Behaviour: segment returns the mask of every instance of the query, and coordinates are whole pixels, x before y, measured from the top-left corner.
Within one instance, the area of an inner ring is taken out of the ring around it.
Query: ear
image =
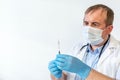
[[[109,25],[108,27],[107,25],[107,32],[110,34],[113,28],[113,25]]]
[[[109,35],[111,32],[113,28],[113,27],[114,26],[111,25],[107,26],[105,30],[103,32],[102,37],[105,39],[107,35]]]

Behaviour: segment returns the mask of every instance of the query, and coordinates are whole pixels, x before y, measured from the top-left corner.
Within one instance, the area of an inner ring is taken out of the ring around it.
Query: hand
[[[53,61],[50,62],[48,66],[49,70],[51,73],[53,75],[57,78],[61,78],[62,76],[62,70],[59,69],[55,63],[54,59]]]
[[[91,70],[91,68],[82,62],[82,61],[75,57],[68,55],[62,54],[58,54],[56,57],[55,63],[56,63],[59,69],[64,70],[78,74],[80,77],[84,79],[87,78],[87,77],[89,74]]]

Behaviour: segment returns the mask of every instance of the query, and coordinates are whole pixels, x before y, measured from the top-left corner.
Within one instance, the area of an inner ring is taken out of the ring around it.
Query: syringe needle
[[[58,53],[60,54],[61,53],[60,50],[60,41],[58,39]]]

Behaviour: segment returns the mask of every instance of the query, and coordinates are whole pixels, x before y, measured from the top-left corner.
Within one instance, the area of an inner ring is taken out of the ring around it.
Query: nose
[[[92,26],[92,23],[90,22],[89,21],[87,26]]]

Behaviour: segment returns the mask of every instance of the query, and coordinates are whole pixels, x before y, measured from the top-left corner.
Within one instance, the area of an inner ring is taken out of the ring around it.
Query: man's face
[[[85,15],[83,22],[83,25],[86,26],[90,26],[96,28],[98,28],[104,30],[102,34],[102,37],[105,38],[109,33],[110,35],[111,29],[112,31],[112,26],[110,25],[111,26],[106,26],[105,19],[106,21],[106,16],[107,12],[102,10],[103,9],[99,9],[93,12],[92,11],[86,14]]]

